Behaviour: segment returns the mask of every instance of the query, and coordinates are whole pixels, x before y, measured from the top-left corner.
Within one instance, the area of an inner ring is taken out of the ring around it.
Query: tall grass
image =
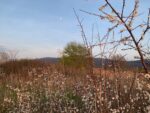
[[[11,69],[8,71],[4,70],[4,73],[8,72],[10,73],[5,74],[7,77],[7,81],[5,77],[1,77],[0,88],[0,112],[3,113],[12,113],[10,112],[17,113],[49,113],[148,113],[148,109],[150,104],[150,92],[149,75],[143,75],[139,73],[135,73],[130,71],[125,71],[118,69],[112,70],[102,69],[97,73],[91,76],[91,75],[78,76],[77,74],[73,76],[67,76],[61,72],[61,68],[57,66],[53,66],[41,63],[42,62],[22,61],[16,61],[12,66],[10,62],[3,64],[1,68],[4,69],[10,68],[9,65],[19,71],[12,71]],[[16,79],[17,75],[22,75],[24,72],[28,73],[23,75],[28,77],[25,81],[23,76],[18,79]],[[24,70],[26,68],[29,70]]]

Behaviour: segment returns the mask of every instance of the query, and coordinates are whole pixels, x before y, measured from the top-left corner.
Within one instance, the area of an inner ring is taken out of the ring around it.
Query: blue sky
[[[19,51],[18,58],[27,58],[52,57],[56,57],[60,56],[60,53],[68,42],[73,41],[82,42],[82,40],[79,27],[76,25],[78,24],[73,12],[73,7],[77,10],[82,9],[93,12],[98,12],[99,6],[103,3],[102,0],[47,0],[0,0],[0,45],[8,49],[15,50]],[[92,24],[98,25],[99,31],[102,37],[107,29],[105,29],[108,25],[107,23],[101,22],[98,18],[90,16],[81,12],[78,12],[81,18],[84,18],[84,25],[86,33],[90,38],[91,34],[91,30]],[[144,12],[143,18],[146,13],[147,15],[147,10],[150,6],[149,0],[141,0],[141,5],[140,12]],[[115,2],[114,5],[117,8],[119,8],[119,2]],[[129,11],[132,6],[131,0],[128,0],[130,4],[129,5]],[[111,1],[117,1],[113,0]]]

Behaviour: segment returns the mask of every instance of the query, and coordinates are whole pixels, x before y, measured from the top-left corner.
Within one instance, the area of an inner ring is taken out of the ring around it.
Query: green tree
[[[76,75],[77,73],[75,72],[78,72],[85,71],[87,67],[88,63],[86,62],[88,62],[87,55],[88,57],[88,52],[87,48],[83,45],[75,42],[71,42],[69,43],[68,43],[66,47],[64,49],[63,54],[61,59],[61,63],[64,65],[65,71],[65,72],[70,73],[72,73],[73,75],[74,71]]]

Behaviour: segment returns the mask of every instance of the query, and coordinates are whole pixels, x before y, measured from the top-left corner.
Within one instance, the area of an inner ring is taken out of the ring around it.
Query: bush
[[[88,64],[88,51],[86,47],[81,44],[79,44],[75,42],[70,42],[72,43],[68,43],[66,47],[64,49],[63,54],[61,59],[61,63],[64,65],[65,73],[65,74],[69,74],[71,75],[76,74],[80,74],[84,73],[87,69],[87,66],[91,64]]]

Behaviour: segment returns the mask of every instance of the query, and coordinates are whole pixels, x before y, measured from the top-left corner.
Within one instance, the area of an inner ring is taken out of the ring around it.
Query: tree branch
[[[126,4],[125,0],[123,0],[123,4],[122,9],[121,17],[122,19],[124,14],[125,2]]]
[[[144,37],[150,28],[150,24],[149,26],[150,22],[150,8],[149,10],[147,22],[147,26],[146,29],[145,29],[137,43],[139,44],[142,39],[144,39]]]
[[[131,36],[131,37],[136,47],[137,50],[140,56],[141,62],[145,71],[145,73],[148,73],[148,70],[146,65],[144,61],[144,58],[140,48],[137,41],[136,40],[133,34],[131,28],[130,28],[131,26],[129,26],[125,22],[121,17],[118,12],[115,10],[115,8],[108,2],[108,0],[105,0],[106,2],[113,11],[124,25],[127,30]],[[138,3],[137,1],[134,8],[137,8],[137,6],[136,6]],[[133,9],[136,10],[136,9]],[[133,15],[133,16],[135,16]],[[134,14],[134,13],[133,13]],[[132,20],[132,19],[131,19]],[[131,22],[131,21],[130,22]]]

